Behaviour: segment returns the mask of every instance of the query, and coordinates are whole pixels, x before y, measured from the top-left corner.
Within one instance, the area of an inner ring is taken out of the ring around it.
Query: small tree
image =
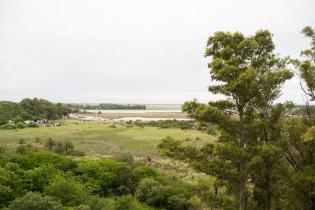
[[[69,154],[74,148],[74,146],[72,142],[68,140],[67,140],[63,143],[64,151],[65,149],[65,154]]]
[[[46,143],[46,145],[45,145],[48,150],[51,151],[52,151],[53,148],[57,143],[55,140],[50,137]]]

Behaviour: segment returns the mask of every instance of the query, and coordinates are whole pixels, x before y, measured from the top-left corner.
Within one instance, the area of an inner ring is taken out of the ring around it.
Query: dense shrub
[[[16,128],[22,129],[27,127],[25,123],[19,122],[17,123],[16,124]]]
[[[57,168],[58,169],[67,170],[71,170],[77,167],[77,163],[71,159],[64,156],[60,155],[50,152],[30,152],[20,157],[19,161],[23,167],[27,169],[31,169],[37,167],[38,167],[43,164],[51,164]]]
[[[155,206],[165,206],[167,197],[167,192],[165,187],[159,182],[151,178],[146,178],[142,180],[141,180],[139,184],[136,189],[135,194],[136,198],[150,205]]]
[[[63,210],[63,208],[61,204],[50,197],[48,196],[42,196],[42,195],[38,193],[28,192],[25,196],[15,199],[10,205],[8,209],[11,210],[59,210]]]
[[[50,185],[45,188],[45,194],[46,194],[54,198],[66,206],[76,206],[82,204],[87,200],[88,196],[87,192],[84,190],[84,186],[78,182],[71,178],[66,178],[59,176],[52,181]]]
[[[134,202],[134,198],[129,195],[130,196],[124,196],[118,197],[115,203],[115,210],[134,210],[135,208]]]
[[[152,178],[157,179],[160,175],[156,169],[152,168],[153,167],[146,165],[142,165],[144,166],[140,166],[134,169],[133,174],[135,178],[137,181],[141,180],[145,178]]]
[[[14,174],[8,170],[5,169],[0,167],[0,207],[4,207],[13,197],[14,192],[13,191],[14,179],[13,181]]]
[[[7,123],[8,124],[1,125],[0,129],[1,128],[2,129],[10,130],[8,129],[16,129],[17,128],[15,124]]]
[[[53,165],[49,164],[45,165],[42,165],[36,168],[26,171],[26,179],[29,180],[30,184],[30,189],[33,191],[43,191],[44,187],[49,183],[51,179],[55,177],[58,172]]]
[[[37,151],[37,148],[34,147],[30,144],[28,144],[24,145],[26,144],[22,144],[16,147],[16,152],[20,154],[25,154],[32,151]]]
[[[45,203],[51,209],[58,208],[62,205],[69,209],[112,210],[120,209],[145,210],[152,210],[151,206],[166,209],[177,209],[181,208],[185,209],[188,204],[185,199],[190,197],[190,193],[182,193],[186,190],[172,190],[176,188],[172,185],[184,185],[182,183],[169,181],[171,179],[166,179],[164,175],[152,166],[144,165],[134,161],[133,157],[129,155],[123,155],[112,159],[90,160],[73,160],[64,155],[57,154],[52,152],[30,151],[21,154],[13,153],[3,148],[0,154],[0,208],[5,207],[13,209],[22,209],[23,204],[30,209],[41,209]],[[27,191],[37,192],[42,194],[33,193],[23,197]],[[176,186],[177,189],[182,189],[182,186]],[[21,147],[28,147],[22,143]],[[25,198],[30,198],[28,202]],[[12,205],[8,207],[11,201]]]
[[[188,200],[187,200],[183,194],[180,194],[176,195],[171,195],[168,199],[167,203],[168,209],[177,210],[188,210],[190,206],[190,204]]]
[[[120,154],[115,158],[119,161],[124,162],[128,164],[129,166],[133,165],[135,161],[133,156],[131,154],[123,153],[121,154]]]
[[[107,159],[109,160],[93,161],[95,162],[88,161],[84,161],[80,162],[79,167],[77,171],[80,175],[81,180],[85,183],[92,192],[98,193],[102,195],[108,195],[113,193],[119,191],[118,187],[123,186],[121,185],[128,187],[129,181],[132,177],[132,172],[130,167],[126,163]]]

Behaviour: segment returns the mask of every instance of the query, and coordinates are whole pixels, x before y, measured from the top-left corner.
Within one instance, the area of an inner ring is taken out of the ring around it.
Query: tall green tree
[[[239,147],[242,154],[239,164],[240,188],[240,209],[246,209],[246,202],[247,198],[246,191],[246,182],[247,178],[246,171],[246,146],[247,144],[245,123],[246,111],[256,108],[260,108],[263,112],[266,107],[270,107],[270,105],[279,95],[280,85],[286,80],[293,76],[289,71],[284,69],[284,62],[274,54],[274,45],[272,39],[272,34],[268,31],[260,30],[254,36],[246,37],[238,32],[233,34],[229,33],[219,32],[209,38],[205,56],[210,56],[212,59],[209,65],[211,77],[213,81],[219,82],[219,84],[209,86],[209,91],[215,94],[222,94],[228,97],[229,102],[235,110],[239,119],[239,127],[238,131],[239,137]]]
[[[219,145],[214,149],[210,146],[206,146],[200,150],[192,148],[182,148],[178,145],[167,145],[167,141],[161,142],[160,147],[161,151],[170,156],[179,156],[172,152],[171,147],[181,150],[182,155],[181,159],[189,159],[199,169],[218,178],[218,185],[224,185],[227,189],[227,193],[233,193],[239,200],[238,204],[240,210],[247,209],[247,186],[248,174],[246,170],[250,147],[258,136],[257,131],[251,124],[258,118],[262,121],[267,121],[273,103],[279,96],[282,84],[288,79],[292,77],[292,73],[285,69],[287,60],[279,58],[274,52],[275,47],[272,40],[272,34],[268,31],[260,30],[254,36],[245,37],[242,33],[216,32],[213,36],[209,36],[205,56],[211,58],[209,65],[212,82],[209,88],[210,93],[225,95],[226,100],[204,104],[200,104],[196,101],[186,103],[182,108],[199,121],[215,123],[219,126],[221,134],[219,139],[223,144]],[[261,141],[268,141],[267,137]],[[204,162],[203,166],[197,163]],[[203,168],[208,165],[209,169]]]
[[[306,86],[305,88],[301,83],[301,87],[305,94],[311,98],[311,100],[315,100],[315,33],[313,28],[309,26],[306,26],[302,31],[302,32],[306,37],[311,39],[311,45],[310,49],[303,50],[301,53],[302,59],[301,61],[295,59],[295,63],[298,68],[300,77],[304,82]]]
[[[303,50],[301,53],[302,60],[293,60],[298,70],[298,73],[301,79],[301,88],[307,96],[306,107],[308,119],[287,119],[284,125],[285,131],[285,137],[284,141],[285,149],[285,157],[290,167],[292,168],[291,179],[287,186],[292,188],[292,197],[294,198],[294,202],[290,202],[295,204],[294,209],[306,209],[315,210],[315,132],[315,126],[314,115],[309,105],[308,100],[315,101],[315,32],[311,27],[307,26],[301,31],[305,36],[311,39],[311,44],[310,49]]]

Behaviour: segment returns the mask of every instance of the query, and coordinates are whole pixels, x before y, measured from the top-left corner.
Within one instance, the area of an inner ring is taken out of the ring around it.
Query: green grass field
[[[66,121],[64,126],[50,127],[30,128],[15,130],[0,130],[0,145],[4,146],[5,145],[13,148],[17,146],[20,139],[24,139],[28,143],[34,143],[35,139],[39,138],[42,143],[45,143],[49,137],[59,141],[69,140],[73,142],[76,150],[80,150],[87,153],[92,152],[104,155],[113,155],[123,153],[129,153],[138,156],[147,156],[145,155],[157,156],[158,152],[155,146],[160,139],[169,136],[196,145],[201,145],[207,142],[215,142],[216,137],[199,131],[175,129],[176,128],[164,129],[149,127],[142,128],[135,126],[129,128],[120,123],[116,123],[116,128],[110,128],[110,123],[86,123],[75,121]]]

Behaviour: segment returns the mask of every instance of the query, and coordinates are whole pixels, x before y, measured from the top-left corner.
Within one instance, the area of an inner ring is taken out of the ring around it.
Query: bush
[[[216,133],[216,131],[214,127],[213,126],[209,126],[206,131],[207,133],[207,134],[211,135],[215,135]]]
[[[30,169],[41,166],[43,164],[51,164],[57,168],[58,169],[65,170],[71,170],[77,167],[77,165],[75,161],[63,156],[50,152],[30,152],[26,154],[22,156],[21,156],[20,160],[19,160],[22,166],[27,169]]]
[[[45,188],[45,193],[50,196],[54,198],[66,206],[76,206],[84,203],[87,199],[88,195],[84,190],[84,186],[73,179],[69,178],[60,177],[56,177],[55,180],[52,181],[50,185]]]
[[[16,125],[9,123],[2,125],[0,128],[3,129],[7,130],[12,129],[16,129],[17,128]]]
[[[187,200],[183,194],[179,194],[177,195],[173,195],[168,198],[168,205],[167,203],[168,209],[177,210],[188,210],[190,206],[189,202]]]
[[[134,202],[134,198],[129,195],[128,196],[124,196],[118,197],[115,203],[115,210],[134,210],[135,208],[135,206],[133,202]]]
[[[51,197],[47,196],[43,196],[37,193],[29,192],[26,195],[20,198],[15,199],[10,205],[8,209],[11,210],[37,210],[63,210],[63,209],[62,205],[58,202],[53,200]]]
[[[26,128],[26,124],[22,122],[18,122],[17,124],[16,122],[16,128],[17,128],[21,129]]]
[[[116,125],[114,124],[112,124],[108,127],[111,128],[116,128]]]
[[[10,200],[14,198],[14,193],[12,188],[14,188],[14,186],[12,186],[14,181],[13,176],[14,178],[14,173],[6,169],[0,167],[0,208],[5,206]]]
[[[134,164],[134,158],[131,154],[125,153],[121,153],[123,154],[120,154],[115,158],[119,161],[124,162],[128,164],[129,166]]]
[[[41,141],[39,137],[36,137],[34,141],[34,142],[39,144],[40,142],[41,144]]]
[[[16,152],[20,154],[25,154],[31,151],[35,151],[37,149],[35,148],[31,145],[30,144],[24,145],[26,144],[22,144],[20,145],[16,148]]]
[[[26,143],[25,139],[21,138],[20,140],[19,138],[19,144],[25,144]]]
[[[89,196],[89,197],[85,203],[85,204],[89,206],[91,210],[114,210],[115,206],[115,202],[114,199],[108,198],[102,198],[95,196]]]
[[[130,179],[132,178],[132,173],[130,167],[126,163],[113,160],[107,160],[93,161],[82,161],[79,165],[79,169],[76,171],[81,174],[81,178],[82,182],[86,184],[90,190],[94,193],[98,193],[101,195],[108,195],[114,192],[121,192],[122,188],[118,189],[122,185],[128,188]]]
[[[155,179],[160,175],[157,170],[147,165],[143,165],[143,166],[138,167],[134,169],[133,174],[137,181],[141,180],[145,178],[153,178]]]
[[[26,171],[26,177],[29,181],[30,179],[31,190],[36,191],[43,191],[44,188],[54,176],[58,173],[54,166],[50,164],[46,165],[41,165],[41,166],[28,171]]]
[[[135,194],[136,198],[150,205],[157,206],[165,206],[167,195],[166,188],[163,186],[157,181],[151,178],[146,178],[142,180],[141,180],[139,184],[136,189]]]

